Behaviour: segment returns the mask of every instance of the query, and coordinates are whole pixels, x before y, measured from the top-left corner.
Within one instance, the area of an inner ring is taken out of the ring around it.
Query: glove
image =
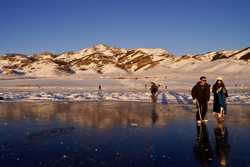
[[[218,93],[222,90],[221,86],[218,90],[217,88],[217,93]]]

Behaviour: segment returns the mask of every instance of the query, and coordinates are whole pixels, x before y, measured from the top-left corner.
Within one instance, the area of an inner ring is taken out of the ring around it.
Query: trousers
[[[196,119],[197,121],[200,120],[204,120],[207,112],[208,106],[208,102],[206,101],[200,101],[198,102],[197,100],[196,106],[198,111],[197,111],[196,115]]]

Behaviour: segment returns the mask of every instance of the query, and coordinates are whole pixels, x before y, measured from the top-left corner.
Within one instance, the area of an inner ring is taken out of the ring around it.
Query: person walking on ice
[[[222,77],[218,77],[217,79],[216,77],[216,82],[213,86],[212,91],[214,95],[214,97],[213,112],[215,113],[218,120],[224,120],[224,115],[225,115],[227,110],[226,99],[228,97],[228,93],[223,81],[223,79]]]
[[[157,102],[158,90],[159,89],[157,85],[155,84],[157,83],[151,82],[151,87],[150,88],[151,94],[152,102],[155,102],[153,103]]]
[[[161,104],[166,105],[168,104],[167,93],[167,86],[166,84],[164,88],[162,85],[162,89],[159,90],[159,94],[158,97],[160,94],[160,100]],[[159,87],[160,89],[160,86]]]
[[[101,100],[103,99],[103,95],[102,86],[100,84],[98,87],[98,93],[97,93],[100,101]]]
[[[191,93],[193,100],[193,101],[196,105],[198,111],[196,113],[196,118],[197,124],[200,124],[206,122],[205,117],[207,112],[208,106],[208,102],[210,98],[210,86],[207,82],[207,80],[205,76],[201,76],[199,81],[197,83],[192,89]]]

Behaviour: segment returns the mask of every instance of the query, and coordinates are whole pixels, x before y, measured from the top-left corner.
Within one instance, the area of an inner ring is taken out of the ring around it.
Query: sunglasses
[[[206,82],[208,80],[203,80],[201,81]]]

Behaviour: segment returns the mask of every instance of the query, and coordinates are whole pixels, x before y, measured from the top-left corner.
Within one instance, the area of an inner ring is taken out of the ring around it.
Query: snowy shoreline
[[[151,100],[150,93],[145,91],[129,92],[102,92],[102,96],[98,91],[85,91],[80,93],[70,92],[24,92],[13,92],[7,91],[5,92],[1,92],[0,95],[1,99],[0,102],[6,102],[29,101],[123,101],[150,102]],[[192,98],[190,94],[182,92],[170,91],[165,92],[169,104],[192,104]],[[245,92],[237,93],[231,93],[226,101],[230,104],[250,104],[250,90]],[[160,92],[157,102],[161,104],[162,98],[162,94]],[[209,103],[213,103],[213,97],[212,94]]]

